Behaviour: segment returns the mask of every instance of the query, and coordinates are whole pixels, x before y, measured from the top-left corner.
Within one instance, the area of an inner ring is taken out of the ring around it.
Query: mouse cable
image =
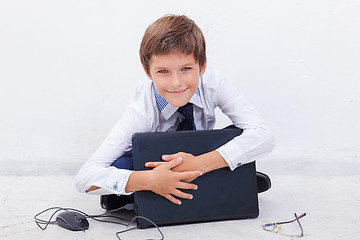
[[[118,211],[124,209],[124,207],[122,207],[108,211],[103,214],[97,215],[90,215],[84,212],[77,209],[72,208],[52,207],[47,209],[46,209],[38,213],[34,216],[35,222],[39,227],[40,229],[45,230],[49,224],[56,224],[56,220],[52,220],[57,212],[62,211],[74,211],[83,214],[86,218],[90,218],[96,221],[121,225],[128,227],[137,219],[140,218],[145,220],[151,223],[159,232],[162,238],[158,240],[163,240],[164,236],[161,230],[160,229],[154,222],[147,218],[142,216],[136,216],[127,224],[124,223],[107,220],[97,219],[100,218],[105,217],[109,217],[124,221],[129,221],[129,219],[122,218],[117,216],[109,215],[108,216],[109,213]],[[52,214],[48,220],[43,220],[39,218],[39,216],[51,210],[55,210]],[[118,236],[122,233],[135,229],[137,229],[137,227],[132,227],[134,228],[130,228],[117,232],[116,235],[119,240],[121,240],[120,236]],[[147,239],[150,240],[156,240],[154,239]],[[45,225],[44,227],[40,225]]]
[[[67,210],[66,209],[59,207],[52,207],[47,209],[43,211],[42,211],[34,216],[35,222],[39,227],[40,229],[45,230],[49,224],[56,224],[56,221],[54,220],[52,220],[55,214],[60,211],[65,210]],[[38,218],[38,216],[42,214],[51,210],[55,210],[56,208],[56,211],[52,214],[48,220],[43,220]],[[40,224],[45,225],[43,228]]]
[[[77,209],[72,208],[52,207],[47,209],[46,209],[38,213],[34,216],[35,222],[42,230],[45,230],[49,224],[56,224],[56,220],[52,220],[57,212],[62,211],[74,211],[83,214],[86,218],[90,218],[96,221],[109,223],[118,224],[126,226],[128,224],[117,222],[98,219],[96,218],[100,217],[110,217],[125,221],[131,221],[128,219],[122,218],[115,216],[106,216],[107,212],[105,214],[97,215],[90,215],[84,212]],[[55,210],[52,214],[48,220],[43,220],[39,218],[39,216],[51,210]],[[115,209],[116,211],[121,210],[121,208],[117,209]],[[45,227],[44,227],[40,225],[45,225]]]
[[[140,218],[145,220],[149,222],[157,229],[161,236],[162,237],[158,240],[163,240],[164,238],[164,236],[162,232],[156,223],[155,223],[149,219],[143,216],[136,216],[127,224],[123,224],[127,227],[129,227],[136,219]],[[116,217],[117,216],[108,216],[109,213],[118,211],[124,209],[125,206],[119,208],[111,210],[108,211],[103,214],[91,217],[112,217],[117,218],[122,220],[126,220],[125,219]],[[130,228],[117,232],[116,235],[119,240],[121,240],[120,236],[118,236],[122,233],[127,232],[132,230],[137,229],[137,227],[133,227],[131,228]],[[157,240],[155,239],[146,239],[149,240]],[[95,218],[94,220],[96,220]]]
[[[127,226],[128,226],[132,223],[138,218],[140,218],[150,222],[153,226],[154,225],[161,235],[161,239],[158,240],[163,240],[164,238],[164,236],[161,230],[160,229],[154,222],[147,218],[142,216],[135,216]],[[138,227],[135,227],[127,229],[117,232],[116,235],[119,240],[121,240],[120,236],[119,236],[120,234],[137,228]],[[155,239],[146,239],[149,240],[157,240]]]

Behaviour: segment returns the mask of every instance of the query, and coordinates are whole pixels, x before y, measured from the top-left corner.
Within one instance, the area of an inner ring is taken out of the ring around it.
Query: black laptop
[[[198,190],[181,190],[193,194],[193,200],[181,199],[182,205],[176,205],[165,198],[150,191],[141,191],[135,192],[135,212],[137,216],[143,216],[151,220],[160,226],[165,225],[191,223],[222,220],[256,218],[259,214],[255,162],[242,165],[233,171],[228,168],[223,168],[205,174],[192,181],[198,186]],[[186,152],[195,155],[199,155],[216,149],[225,143],[242,133],[242,129],[223,129],[219,130],[206,130],[174,132],[142,133],[135,133],[132,138],[134,170],[147,170],[144,166],[145,162],[154,161],[161,161],[161,156],[165,154],[173,154],[179,152]],[[139,218],[137,224],[138,228],[146,228],[153,225],[149,222]]]

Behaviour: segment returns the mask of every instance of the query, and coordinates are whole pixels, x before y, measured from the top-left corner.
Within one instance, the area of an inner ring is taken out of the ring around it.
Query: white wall
[[[236,84],[238,88],[262,113],[275,133],[278,144],[274,154],[300,149],[316,149],[351,153],[358,159],[360,150],[359,137],[360,107],[360,1],[309,0],[187,1],[132,1],[98,0],[78,1],[68,0],[56,1],[0,0],[0,174],[31,174],[74,173],[98,146],[122,113],[136,85],[146,78],[139,61],[138,50],[142,35],[149,24],[166,13],[185,14],[195,20],[203,31],[207,40],[209,65],[221,69]],[[226,125],[226,118],[220,117],[218,127]]]

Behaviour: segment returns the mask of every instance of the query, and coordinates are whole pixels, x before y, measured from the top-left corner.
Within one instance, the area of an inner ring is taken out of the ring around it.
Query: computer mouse
[[[66,211],[57,215],[56,219],[56,223],[60,226],[66,229],[74,231],[78,231],[82,230],[83,231],[88,229],[89,227],[89,223],[87,219],[81,214],[77,212],[73,211]]]

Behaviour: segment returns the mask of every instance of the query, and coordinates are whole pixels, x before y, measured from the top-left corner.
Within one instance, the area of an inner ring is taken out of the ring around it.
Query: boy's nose
[[[171,81],[171,85],[174,87],[182,86],[181,85],[181,78],[178,74],[174,74],[172,77]]]

